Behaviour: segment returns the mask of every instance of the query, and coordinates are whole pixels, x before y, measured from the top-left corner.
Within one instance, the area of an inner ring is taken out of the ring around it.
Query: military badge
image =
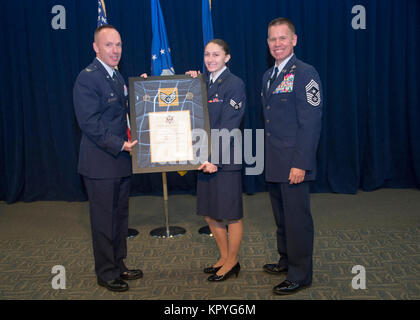
[[[307,102],[311,105],[315,107],[319,106],[321,102],[320,92],[319,85],[312,79],[306,86],[306,92]]]
[[[236,110],[240,109],[242,106],[242,102],[236,103],[238,102],[235,102],[232,98],[230,101],[230,105]]]
[[[290,73],[286,75],[285,75],[283,80],[273,93],[274,94],[282,93],[293,92],[294,78],[294,74]]]
[[[158,96],[159,98],[159,106],[177,106],[179,105],[178,96],[178,88],[159,88]]]

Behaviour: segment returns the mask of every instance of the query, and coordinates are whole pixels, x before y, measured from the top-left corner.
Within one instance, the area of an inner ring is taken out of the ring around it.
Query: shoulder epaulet
[[[84,69],[88,72],[91,72],[97,70],[97,66],[93,65],[89,66]]]

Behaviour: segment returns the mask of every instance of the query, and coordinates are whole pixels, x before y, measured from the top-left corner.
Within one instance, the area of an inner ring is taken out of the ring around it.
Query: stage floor
[[[97,285],[94,270],[89,221],[88,202],[40,202],[7,204],[0,201],[0,299],[127,299],[180,300],[230,299],[253,300],[312,299],[420,299],[420,191],[412,189],[383,189],[371,192],[360,192],[355,195],[331,194],[311,194],[311,203],[315,234],[313,265],[314,271],[312,286],[291,296],[281,297],[272,294],[272,288],[284,280],[285,276],[276,276],[263,273],[262,265],[275,262],[278,258],[276,247],[275,230],[268,194],[243,195],[244,203],[244,236],[239,257],[242,268],[238,278],[233,278],[221,283],[209,283],[201,269],[217,261],[217,249],[213,238],[197,233],[205,224],[204,220],[195,214],[195,197],[191,195],[169,195],[169,225],[186,228],[186,234],[175,238],[159,239],[150,236],[150,231],[165,225],[163,198],[156,196],[142,196],[130,198],[130,227],[139,231],[139,235],[128,241],[128,257],[125,263],[130,267],[142,268],[144,279],[129,282],[130,290],[124,293],[113,293]],[[64,266],[66,274],[66,289],[54,289],[52,268],[57,265]],[[362,265],[366,271],[366,289],[354,289],[352,267]]]

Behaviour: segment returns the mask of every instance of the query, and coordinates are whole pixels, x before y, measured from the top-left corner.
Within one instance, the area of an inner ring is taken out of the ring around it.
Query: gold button
[[[267,136],[270,136],[270,133],[268,131]]]
[[[269,123],[270,121],[271,120],[267,119],[266,122]]]

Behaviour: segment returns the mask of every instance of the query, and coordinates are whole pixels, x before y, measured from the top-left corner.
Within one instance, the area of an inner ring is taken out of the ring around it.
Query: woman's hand
[[[206,161],[198,168],[198,170],[202,170],[205,173],[213,173],[217,172],[218,168],[218,167],[213,164]]]
[[[146,79],[148,78],[146,77],[148,77],[146,73],[144,73],[139,76]]]

